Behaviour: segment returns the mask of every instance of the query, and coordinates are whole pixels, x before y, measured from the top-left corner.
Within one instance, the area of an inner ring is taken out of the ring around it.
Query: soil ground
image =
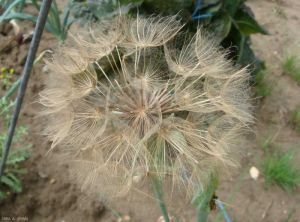
[[[242,161],[242,167],[237,170],[229,177],[224,177],[217,192],[218,196],[225,204],[233,221],[246,222],[300,222],[300,193],[298,188],[291,193],[286,192],[277,186],[266,187],[262,173],[257,181],[250,178],[249,170],[252,165],[259,168],[264,154],[260,145],[268,136],[274,135],[274,142],[280,144],[283,151],[293,147],[299,150],[300,134],[295,132],[288,119],[288,114],[300,104],[300,86],[288,76],[283,74],[282,67],[282,61],[285,55],[290,54],[300,55],[300,0],[249,0],[247,4],[251,7],[258,21],[268,29],[271,35],[264,36],[256,35],[252,37],[253,48],[258,56],[265,61],[268,74],[268,82],[273,88],[271,95],[258,102],[257,107],[257,113],[256,136],[246,149],[245,155]],[[24,191],[20,194],[12,196],[0,205],[0,221],[5,221],[8,217],[23,220],[38,222],[42,221],[49,222],[57,221],[58,222],[131,221],[156,222],[160,215],[155,205],[139,204],[133,204],[128,205],[126,201],[120,199],[119,206],[119,213],[126,216],[121,221],[115,212],[104,204],[96,200],[87,200],[77,187],[69,182],[67,170],[68,164],[56,165],[55,154],[49,158],[45,154],[49,148],[49,143],[39,134],[43,126],[37,116],[38,106],[35,102],[39,92],[43,86],[43,80],[42,63],[35,66],[30,80],[19,124],[29,126],[29,132],[26,143],[32,143],[32,156],[24,163],[24,167],[28,169],[28,173],[22,178]],[[21,73],[29,45],[28,43],[20,45],[13,41],[5,50],[0,52],[0,68],[4,67],[15,68],[17,75]],[[43,36],[39,51],[56,47],[57,41],[47,31]],[[9,42],[12,32],[8,28],[0,34],[0,48]],[[186,209],[182,216],[186,222],[193,221],[194,209]],[[22,31],[33,30],[33,24],[20,22]],[[216,210],[210,216],[211,221],[224,221]],[[296,159],[300,161],[299,152]],[[1,96],[4,91],[0,89]]]

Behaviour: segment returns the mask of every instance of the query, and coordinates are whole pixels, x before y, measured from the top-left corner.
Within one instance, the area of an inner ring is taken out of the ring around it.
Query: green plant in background
[[[293,111],[290,114],[289,118],[291,122],[294,126],[296,131],[299,132],[300,132],[300,106],[298,107]]]
[[[70,27],[75,20],[75,19],[70,17],[70,11],[72,7],[73,1],[74,0],[70,0],[64,10],[61,17],[60,11],[55,0],[54,0],[51,6],[50,10],[45,27],[51,33],[62,42],[67,38],[67,34]],[[27,1],[21,0],[15,0],[10,2],[10,4],[5,4],[1,5],[5,10],[0,17],[0,23],[7,20],[16,19],[23,20],[27,20],[31,21],[35,23],[37,20],[37,16],[34,16],[23,11],[24,4],[32,4],[39,12],[41,4],[38,0],[31,0]],[[22,5],[21,10],[15,10],[18,6],[20,9],[20,5]]]
[[[263,98],[271,94],[272,89],[271,85],[268,84],[266,78],[268,74],[266,70],[264,69],[263,69],[258,72],[257,73],[255,77],[255,85],[256,95]]]
[[[13,11],[21,12],[24,8],[26,1],[27,0],[0,0],[0,9],[5,11],[3,13],[0,17],[0,23],[2,22],[7,15]]]
[[[294,188],[298,187],[300,184],[300,171],[299,167],[296,167],[294,161],[295,152],[292,150],[288,150],[290,151],[284,153],[277,148],[270,145],[270,141],[265,143],[264,147],[265,155],[262,164],[262,171],[264,175],[266,184],[268,186],[272,184],[275,184],[288,191],[290,191]]]
[[[94,21],[115,16],[121,13],[135,16],[137,13],[136,7],[139,6],[138,13],[146,15],[158,14],[167,15],[171,15],[178,14],[187,25],[187,29],[191,32],[194,32],[199,24],[210,30],[217,38],[222,46],[226,48],[231,47],[228,56],[232,58],[240,65],[245,66],[250,64],[250,68],[254,75],[262,66],[262,62],[255,56],[250,46],[250,35],[257,33],[265,34],[269,33],[262,27],[261,27],[255,19],[249,7],[245,6],[245,0],[194,0],[163,0],[106,0],[102,1],[96,0],[70,0],[64,10],[62,17],[60,17],[58,8],[54,0],[47,20],[46,29],[52,33],[62,42],[66,39],[68,30],[72,23],[77,20],[84,24],[88,24],[88,21]],[[15,0],[5,4],[4,3],[8,1],[4,1],[3,6],[6,10],[0,18],[0,22],[5,20],[14,19],[24,19],[36,22],[36,17],[25,13],[21,11],[15,12],[14,8],[22,4],[19,8],[23,9],[25,0]],[[40,5],[37,0],[30,0],[25,2],[32,4],[39,10]]]
[[[194,7],[192,1],[188,6],[187,1],[176,0],[182,2],[181,6],[185,7],[185,12],[183,16],[185,20],[190,20],[190,30],[193,30],[198,24],[202,25],[213,33],[219,40],[220,44],[226,48],[230,47],[230,57],[236,60],[237,63],[243,66],[246,66],[250,64],[252,72],[260,69],[262,64],[260,60],[256,58],[250,46],[250,35],[257,33],[265,34],[269,33],[265,29],[258,24],[253,15],[249,7],[245,7],[244,0],[210,0],[202,1],[196,0],[196,7]],[[165,1],[153,0],[145,0],[146,7],[152,4],[156,6],[154,10],[159,11],[159,6],[164,11],[168,12],[167,8],[171,8],[175,14],[181,10],[180,6],[175,4],[170,0]],[[190,14],[190,12],[195,8],[194,14]]]
[[[0,74],[0,79],[1,83],[0,87],[3,87],[5,89],[9,88],[13,84],[12,79],[13,81],[13,77],[15,73],[15,70],[12,68],[9,69],[4,67],[2,69],[1,67]]]
[[[270,135],[260,144],[262,145],[260,145],[264,152],[268,152],[272,144],[274,139],[276,138],[277,134],[274,135],[276,136],[270,136]]]
[[[101,1],[101,7],[97,8],[93,4],[100,4],[99,1],[85,1],[75,0],[76,3],[80,2],[81,6],[89,7],[91,9],[85,10],[85,8],[76,7],[79,16],[84,17],[98,19],[105,17],[109,17],[118,14],[118,6],[120,5],[124,8],[123,13],[128,12],[129,15],[135,16],[137,13],[147,15],[157,14],[168,15],[172,15],[177,14],[187,24],[186,28],[191,32],[195,32],[199,24],[211,31],[217,38],[221,45],[226,48],[230,47],[230,52],[228,56],[234,59],[239,65],[244,66],[250,65],[253,75],[263,67],[262,63],[254,54],[250,45],[250,35],[258,33],[263,34],[268,34],[267,30],[258,24],[250,8],[245,5],[245,0],[207,0],[203,1],[199,0],[194,1],[190,0],[127,0],[113,1]],[[139,5],[138,12],[135,7],[130,7]]]
[[[141,0],[106,0],[102,1],[96,0],[74,0],[72,6],[71,12],[75,18],[79,20],[81,24],[87,24],[92,21],[92,22],[106,18],[112,17],[121,14],[125,14],[129,12],[130,10],[139,6],[140,6],[143,1]]]
[[[0,10],[1,8],[0,15],[0,23],[4,22],[8,20],[15,19],[26,19],[24,18],[28,15],[25,13],[23,13],[23,10],[25,6],[26,2],[26,0],[0,0]],[[23,18],[19,18],[17,17],[21,17],[21,15],[24,15]]]
[[[283,60],[282,66],[283,70],[284,73],[291,76],[299,85],[300,83],[300,71],[299,60],[298,56],[294,55],[287,55]]]
[[[26,173],[26,169],[24,169],[21,165],[22,162],[27,159],[30,155],[29,149],[31,145],[26,145],[22,144],[24,137],[27,133],[27,127],[19,126],[16,131],[13,142],[17,147],[9,154],[4,173],[1,178],[0,185],[0,200],[4,199],[12,193],[20,193],[22,190],[22,184],[19,178],[19,176]],[[1,127],[4,126],[8,126],[8,123],[11,117],[10,111],[14,104],[13,102],[9,102],[5,99],[0,99],[0,119],[1,123]],[[0,159],[2,159],[2,149],[3,149],[6,136],[6,129],[0,128]]]

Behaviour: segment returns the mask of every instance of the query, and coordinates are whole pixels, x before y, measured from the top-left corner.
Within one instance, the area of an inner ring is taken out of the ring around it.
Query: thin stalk
[[[206,222],[208,218],[209,210],[209,208],[208,204],[202,204],[198,207],[197,212],[197,222]]]
[[[117,211],[111,207],[110,206],[106,206],[106,208],[110,211],[111,211],[112,214],[119,220],[121,217],[122,219],[122,215]]]
[[[232,203],[236,196],[238,191],[243,184],[245,180],[245,178],[248,176],[248,172],[249,166],[245,166],[241,174],[237,180],[237,182],[235,183],[228,196],[228,200],[225,202],[230,203]],[[220,222],[222,220],[223,214],[220,210],[215,217],[213,221],[214,222]]]
[[[196,207],[197,212],[196,214],[197,218],[197,222],[205,222],[208,220],[208,216],[210,212],[210,203],[213,199],[215,195],[214,194],[216,190],[218,185],[218,181],[216,177],[217,176],[211,175],[210,182],[210,184],[204,189],[199,189],[198,193],[194,198],[192,201],[192,202]]]
[[[224,218],[226,222],[232,222],[231,218],[230,218],[228,213],[227,212],[225,207],[221,201],[217,199],[215,201],[216,204],[223,214]]]
[[[244,49],[246,38],[244,35],[242,35],[239,47],[239,51],[238,56],[237,63],[240,63],[244,52]]]
[[[0,17],[0,23],[1,23],[5,20],[6,16],[8,16],[11,12],[12,10],[13,12],[14,7],[16,7],[19,3],[23,1],[24,0],[17,0],[13,2],[12,2]]]
[[[21,80],[21,78],[20,78],[16,80],[6,93],[1,99],[4,99],[5,100],[13,94],[18,88],[20,84]]]
[[[151,177],[152,181],[153,189],[157,200],[161,211],[165,222],[170,222],[169,216],[166,205],[163,199],[163,194],[162,185],[161,181],[157,178]]]
[[[34,61],[34,60],[39,44],[45,25],[50,6],[51,6],[52,0],[43,0],[38,17],[33,37],[31,43],[23,72],[19,90],[17,95],[16,106],[10,124],[8,132],[3,149],[3,153],[2,158],[0,165],[0,180],[4,171],[5,165],[9,152],[13,137],[15,129],[25,94],[28,82]]]

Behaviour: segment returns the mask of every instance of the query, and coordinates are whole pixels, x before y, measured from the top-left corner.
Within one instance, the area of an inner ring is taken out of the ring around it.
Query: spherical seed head
[[[175,43],[182,27],[176,17],[157,17],[128,19],[124,17],[107,22],[91,30],[78,30],[66,44],[57,50],[56,55],[47,63],[51,71],[45,88],[40,94],[40,102],[45,108],[43,112],[48,118],[45,132],[53,142],[51,149],[59,145],[58,149],[69,163],[72,174],[83,190],[102,193],[107,198],[128,193],[131,188],[146,184],[149,177],[158,177],[175,187],[183,187],[190,193],[199,188],[205,186],[210,175],[237,164],[235,147],[240,144],[242,131],[252,122],[249,100],[248,75],[246,69],[239,69],[226,59],[225,53],[200,28],[193,37],[179,45]]]

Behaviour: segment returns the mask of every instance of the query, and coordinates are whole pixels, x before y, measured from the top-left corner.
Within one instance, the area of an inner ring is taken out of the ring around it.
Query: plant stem
[[[245,44],[246,38],[244,35],[242,35],[239,47],[239,51],[238,56],[237,63],[241,63],[242,58],[244,51]]]
[[[198,194],[193,198],[192,203],[196,206],[197,212],[197,222],[205,222],[207,221],[210,210],[210,203],[213,199],[215,195],[214,194],[216,190],[218,185],[218,181],[216,176],[212,175],[211,174],[210,182],[208,186],[204,189],[199,189]]]
[[[202,204],[202,206],[201,204],[197,210],[197,222],[206,222],[208,217],[209,211],[208,205]]]
[[[221,201],[217,199],[216,198],[215,202],[219,208],[222,212],[225,220],[227,222],[232,222],[231,218],[230,218],[228,213],[227,212],[225,207]]]
[[[19,78],[19,79],[15,81],[11,87],[1,99],[4,99],[5,100],[13,94],[18,88],[20,84],[21,80],[21,78]]]
[[[163,199],[163,194],[162,185],[161,181],[157,178],[153,177],[151,177],[152,179],[152,183],[154,191],[156,197],[161,211],[165,222],[170,222],[170,221],[166,205]]]

